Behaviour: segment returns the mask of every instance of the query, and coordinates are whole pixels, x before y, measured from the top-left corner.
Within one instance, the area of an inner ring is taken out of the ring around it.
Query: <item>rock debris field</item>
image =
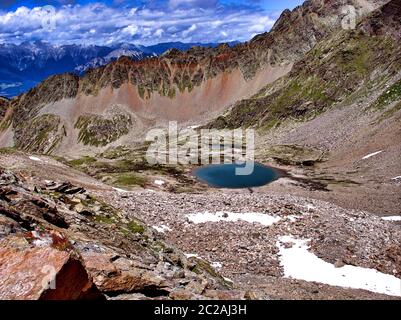
[[[372,292],[394,296],[401,296],[401,250],[400,246],[401,230],[394,220],[386,221],[367,212],[347,210],[325,202],[297,197],[268,194],[246,194],[239,192],[211,192],[204,194],[173,194],[149,190],[140,192],[111,192],[103,195],[114,205],[123,208],[130,215],[136,216],[155,229],[169,242],[173,243],[189,257],[197,257],[206,260],[227,279],[241,286],[247,285],[258,287],[261,277],[287,278],[316,282],[346,288],[362,289]],[[288,259],[292,251],[294,259]]]

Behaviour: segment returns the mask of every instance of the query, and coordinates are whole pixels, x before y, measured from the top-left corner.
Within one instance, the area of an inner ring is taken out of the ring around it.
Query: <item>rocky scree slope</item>
[[[277,162],[294,174],[321,181],[331,192],[311,192],[307,190],[284,187],[283,192],[326,200],[346,208],[366,210],[377,214],[398,215],[400,211],[400,196],[398,180],[401,170],[401,142],[399,138],[401,133],[401,51],[399,46],[401,25],[401,1],[394,0],[383,6],[361,21],[354,30],[337,33],[317,44],[303,59],[296,63],[289,74],[263,89],[251,98],[239,102],[230,110],[209,124],[213,128],[254,127],[258,132],[256,159],[263,163]],[[305,159],[313,161],[296,163],[294,155],[300,150],[304,152],[312,150],[318,155]],[[277,186],[267,187],[265,192],[277,191]]]
[[[0,299],[7,299],[129,299],[151,299],[155,298],[174,299],[198,299],[209,290],[225,293],[231,286],[209,266],[207,262],[196,259],[189,260],[179,251],[162,240],[140,221],[109,205],[89,193],[83,188],[67,182],[43,181],[26,172],[16,173],[0,168]],[[55,288],[46,286],[48,279],[52,284],[55,280]]]
[[[268,129],[277,126],[282,122],[291,118],[307,120],[337,105],[349,105],[362,96],[372,95],[376,92],[384,92],[370,107],[382,108],[400,99],[401,95],[398,91],[401,65],[401,50],[399,43],[401,36],[401,1],[393,0],[359,23],[355,30],[339,32],[318,44],[299,61],[294,66],[288,75],[267,86],[251,98],[240,101],[224,115],[211,122],[210,127],[219,128],[254,127]]]
[[[370,213],[357,210],[347,210],[326,202],[276,193],[210,192],[202,194],[176,194],[153,190],[130,192],[112,188],[56,161],[53,157],[35,157],[19,151],[3,150],[0,156],[0,292],[1,298],[20,299],[200,299],[387,299],[392,297],[368,291],[352,289],[308,281],[289,279],[285,274],[278,243],[282,237],[291,235],[299,239],[310,239],[310,252],[327,262],[341,268],[344,264],[374,269],[399,278],[401,274],[400,230],[396,222],[384,220]],[[50,266],[56,271],[56,291],[41,287],[43,279],[49,275]],[[220,218],[198,223],[191,218],[204,214]],[[265,217],[258,222],[246,219],[255,214]]]
[[[90,70],[82,78],[69,74],[51,77],[33,89],[11,101],[9,115],[4,121],[1,144],[31,151],[50,153],[57,151],[68,153],[78,145],[87,147],[86,152],[93,147],[103,147],[112,143],[122,144],[140,136],[148,128],[168,120],[189,121],[200,121],[222,111],[236,101],[250,96],[266,85],[286,74],[291,68],[292,64],[300,59],[320,41],[340,28],[342,16],[342,6],[346,4],[354,5],[361,14],[365,14],[387,1],[329,1],[314,0],[306,2],[292,11],[285,10],[270,32],[257,36],[247,43],[238,45],[232,48],[227,45],[221,45],[216,48],[205,48],[195,47],[185,52],[171,50],[159,58],[153,58],[136,62],[124,57],[103,67]],[[127,120],[120,129],[116,121],[111,121],[105,114],[117,107]],[[89,137],[93,131],[104,133],[105,137]],[[112,130],[117,130],[120,134],[109,137]],[[52,122],[59,125],[49,125],[48,114],[52,117]],[[30,143],[24,143],[22,137],[29,137]]]

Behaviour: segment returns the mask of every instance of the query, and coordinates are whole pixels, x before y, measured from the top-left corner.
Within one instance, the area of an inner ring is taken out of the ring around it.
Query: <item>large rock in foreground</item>
[[[76,253],[66,249],[60,250],[68,245],[67,240],[57,233],[47,233],[27,232],[5,238],[0,241],[0,278],[2,281],[0,284],[0,299],[5,300],[35,300],[39,299],[50,300],[101,299],[103,297],[93,283]]]
[[[19,299],[24,300],[47,299],[67,300],[82,299],[178,299],[177,290],[194,299],[202,299],[206,290],[227,290],[231,287],[221,276],[207,268],[198,267],[188,261],[181,252],[167,243],[139,220],[128,216],[124,211],[111,206],[90,194],[82,186],[75,186],[68,182],[60,182],[38,179],[26,171],[17,173],[0,168],[0,299]]]

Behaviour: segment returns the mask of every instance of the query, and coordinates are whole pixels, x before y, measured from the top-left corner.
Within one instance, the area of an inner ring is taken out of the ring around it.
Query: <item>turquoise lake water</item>
[[[209,165],[201,167],[195,170],[194,174],[199,180],[208,184],[211,186],[219,188],[227,188],[234,189],[258,187],[271,183],[279,178],[279,173],[274,169],[258,163],[254,163],[254,169],[250,175],[238,175],[235,169],[244,168],[245,164],[235,164],[227,164]]]

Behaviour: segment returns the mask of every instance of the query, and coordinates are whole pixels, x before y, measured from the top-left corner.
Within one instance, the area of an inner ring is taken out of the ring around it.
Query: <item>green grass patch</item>
[[[192,270],[191,271],[197,274],[201,274],[204,272],[212,276],[212,277],[221,278],[221,277],[213,268],[209,263],[203,260],[195,258],[196,260],[196,264]]]
[[[113,160],[120,158],[129,154],[132,150],[124,145],[113,148],[111,148],[102,153],[101,156],[102,157],[106,159]]]
[[[401,79],[387,89],[375,102],[373,106],[373,107],[377,109],[381,109],[394,102],[401,99]]]
[[[380,116],[378,120],[379,122],[381,121],[389,118],[394,114],[400,110],[401,110],[401,100],[400,102],[396,104],[393,108],[391,108],[385,112]]]
[[[145,178],[133,173],[125,173],[121,174],[116,178],[114,183],[119,186],[140,186],[144,187],[145,186],[147,182],[146,178]]]
[[[69,164],[75,167],[79,167],[81,166],[88,165],[92,164],[97,161],[94,157],[86,156],[83,157],[78,159],[73,159],[75,160],[68,161]]]
[[[60,143],[65,135],[65,127],[60,127],[61,121],[59,116],[51,114],[45,114],[32,120],[24,122],[15,130],[15,137],[14,135],[15,144],[18,148],[25,151],[34,152],[41,154],[50,154]]]
[[[101,215],[97,215],[96,217],[95,215],[95,221],[102,224],[115,224],[116,222],[116,220],[112,217],[105,216]]]
[[[75,128],[80,130],[79,132],[78,141],[86,145],[96,146],[97,147],[106,145],[117,140],[122,136],[128,134],[131,127],[132,127],[133,123],[130,115],[121,113],[122,114],[114,114],[108,118],[100,115],[93,115],[89,114],[80,116],[75,124]]]
[[[14,147],[6,147],[4,148],[0,148],[0,154],[13,154],[17,153],[17,149]]]
[[[9,128],[12,122],[11,119],[3,119],[3,121],[1,121],[0,126],[0,132],[4,131]]]
[[[145,227],[139,223],[135,221],[131,221],[127,226],[131,232],[136,233],[143,234],[145,231]]]

